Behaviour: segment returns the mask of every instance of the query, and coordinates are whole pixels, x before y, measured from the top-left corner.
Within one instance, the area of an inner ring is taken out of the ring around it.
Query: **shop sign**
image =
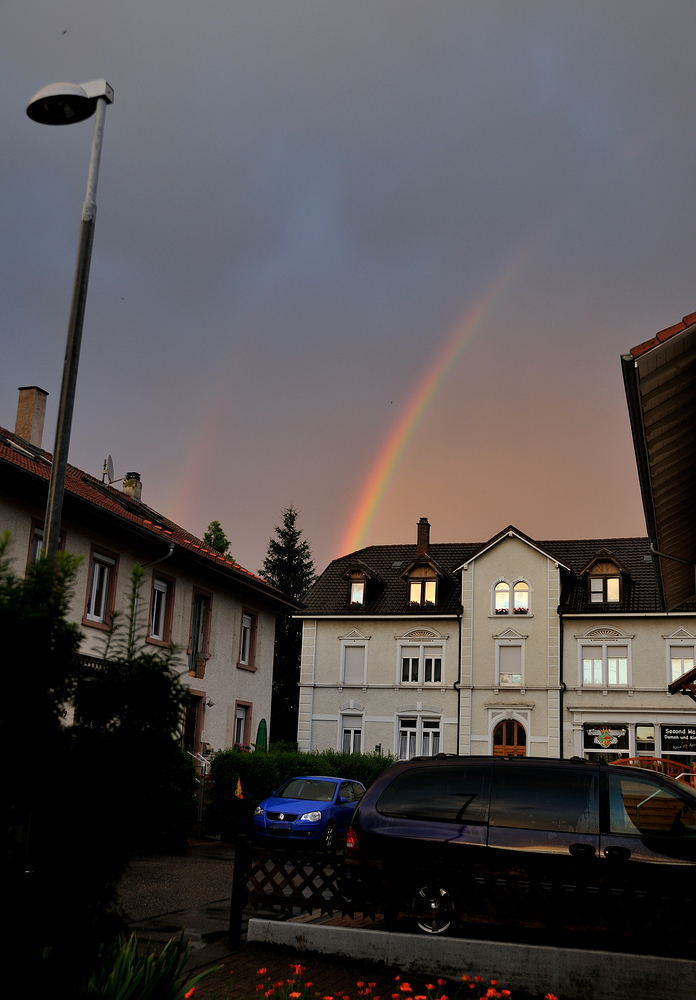
[[[584,728],[584,750],[624,751],[629,749],[629,731],[627,725],[617,724],[585,723]]]
[[[661,725],[661,743],[663,752],[677,752],[696,753],[696,726],[676,725]]]

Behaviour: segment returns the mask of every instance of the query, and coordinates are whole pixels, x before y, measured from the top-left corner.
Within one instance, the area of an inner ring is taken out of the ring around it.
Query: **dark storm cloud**
[[[0,194],[0,306],[6,342],[0,396],[0,423],[13,425],[16,386],[36,382],[49,389],[55,415],[79,215],[92,126],[42,130],[22,112],[30,94],[50,80],[107,77],[117,92],[107,116],[96,239],[72,450],[72,461],[96,473],[109,450],[123,467],[141,468],[148,500],[200,532],[213,516],[223,521],[237,557],[256,569],[279,508],[295,501],[322,562],[328,557],[390,423],[460,315],[516,255],[525,260],[489,325],[478,334],[416,439],[375,524],[375,541],[408,539],[418,515],[430,514],[440,538],[481,538],[509,520],[540,536],[643,531],[618,367],[618,354],[694,308],[693,89],[691,67],[696,12],[689,2],[410,2],[406,0],[187,2],[172,0],[10,0],[0,14],[3,158]],[[597,464],[597,434],[610,454],[610,475],[626,483],[623,495],[597,505],[588,486]],[[197,490],[181,491],[202,439],[210,446]]]

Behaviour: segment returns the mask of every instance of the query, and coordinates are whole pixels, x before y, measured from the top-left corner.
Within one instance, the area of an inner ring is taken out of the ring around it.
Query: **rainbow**
[[[453,370],[463,349],[483,326],[512,280],[529,258],[528,248],[518,254],[481,296],[460,318],[424,376],[417,385],[390,430],[377,456],[359,495],[340,540],[336,558],[363,547],[370,528],[397,469],[415,433],[447,378]]]

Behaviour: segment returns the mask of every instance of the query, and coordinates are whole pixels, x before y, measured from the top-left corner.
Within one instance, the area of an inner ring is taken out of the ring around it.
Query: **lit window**
[[[671,681],[675,680],[694,668],[694,647],[680,646],[671,646],[670,651]]]
[[[514,584],[514,614],[526,614],[529,610],[529,585],[522,581]]]
[[[401,683],[416,683],[420,680],[425,683],[442,684],[442,647],[403,646],[401,650]]]
[[[414,580],[409,582],[409,603],[412,605],[430,605],[434,606],[436,603],[436,594],[437,580]]]
[[[589,579],[590,591],[590,603],[620,603],[620,578],[616,576],[607,577],[603,576],[591,576]]]
[[[115,565],[116,559],[94,552],[92,558],[91,572],[86,615],[87,620],[98,623],[105,623],[109,611],[111,578]]]
[[[504,582],[499,582],[495,587],[494,595],[495,599],[494,609],[496,614],[508,614],[510,603],[510,587],[508,583]]]
[[[582,646],[582,684],[588,686],[624,686],[628,684],[628,646],[602,645],[593,646]]]
[[[356,604],[363,605],[365,597],[365,580],[353,580],[350,584],[350,604]]]
[[[153,587],[151,607],[150,634],[150,638],[164,641],[166,625],[168,585],[166,581],[155,578],[153,582]]]

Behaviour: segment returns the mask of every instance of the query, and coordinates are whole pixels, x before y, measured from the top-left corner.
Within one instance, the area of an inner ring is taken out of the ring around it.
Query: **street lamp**
[[[106,106],[113,102],[114,91],[104,79],[78,85],[67,83],[53,84],[40,90],[32,99],[27,108],[27,115],[36,122],[49,125],[64,125],[82,121],[96,113],[86,195],[83,207],[68,329],[52,466],[50,475],[44,531],[44,547],[46,558],[54,564],[58,546],[68,454],[85,308],[92,250],[96,212],[96,197]]]

